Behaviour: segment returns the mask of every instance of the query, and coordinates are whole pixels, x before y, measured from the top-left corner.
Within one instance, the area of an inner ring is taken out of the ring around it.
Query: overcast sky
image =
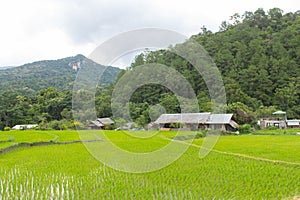
[[[300,9],[300,0],[249,0],[245,1],[237,0],[229,0],[225,1],[209,0],[205,1],[199,0],[186,0],[182,1],[170,0],[96,0],[1,0],[0,7],[0,66],[13,66],[44,59],[56,59],[81,54],[87,56],[100,44],[111,37],[123,32],[135,29],[150,27],[168,29],[190,36],[198,33],[203,25],[214,32],[218,30],[222,21],[229,20],[229,17],[235,13],[243,14],[246,11],[254,11],[258,8],[262,8],[266,11],[271,8],[278,7],[282,9],[286,12],[294,12]]]

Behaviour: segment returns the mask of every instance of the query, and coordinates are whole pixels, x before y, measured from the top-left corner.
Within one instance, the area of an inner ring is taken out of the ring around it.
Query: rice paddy
[[[15,149],[0,154],[0,199],[292,199],[300,194],[300,136],[292,135],[267,135],[221,136],[213,150],[209,155],[202,159],[199,158],[199,149],[204,139],[195,139],[193,143],[179,159],[158,171],[138,174],[122,172],[111,168],[95,159],[87,150],[83,143],[73,143],[63,144],[59,142],[79,141],[81,137],[76,131],[9,131],[0,133],[0,149],[4,149],[11,145],[25,143],[50,142],[49,145],[33,146],[21,146]],[[168,144],[176,133],[170,132],[160,132],[150,138],[138,138],[127,135],[121,131],[106,131],[105,135],[116,145],[125,150],[133,152],[149,152],[154,151]],[[81,134],[100,135],[97,131],[86,131]],[[97,145],[105,145],[105,139],[101,142],[97,141]],[[283,161],[285,162],[271,162],[272,160]],[[143,131],[139,132],[134,134],[145,134]],[[192,134],[187,132],[182,134]],[[183,146],[185,141],[181,141]],[[254,158],[264,158],[264,160]]]

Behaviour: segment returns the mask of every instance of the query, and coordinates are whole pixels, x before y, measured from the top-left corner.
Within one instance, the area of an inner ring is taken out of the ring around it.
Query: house
[[[206,112],[204,113],[191,113],[169,114],[163,114],[153,123],[158,124],[158,125],[160,129],[169,130],[178,130],[176,129],[185,130],[206,130],[211,129],[215,130],[216,129],[221,130],[232,131],[236,131],[237,129],[238,124],[232,120],[232,118],[233,114],[213,114]]]
[[[12,130],[22,130],[29,129],[33,129],[39,126],[37,125],[39,124],[24,124],[20,125],[16,125],[12,127]]]
[[[276,119],[266,118],[268,119],[263,119],[259,120],[259,124],[261,129],[264,129],[268,127],[286,128],[286,122],[282,119]]]
[[[182,130],[195,130],[199,129],[199,126],[202,125],[208,120],[210,113],[181,113],[179,114],[162,114],[154,123],[159,125],[159,129],[168,130],[176,130],[180,128]]]
[[[114,121],[109,118],[98,118],[94,121],[91,121],[91,122],[88,126],[89,129],[97,130],[110,129],[110,125],[114,124]]]
[[[287,127],[290,128],[300,128],[300,120],[298,119],[294,119],[292,120],[287,120]]]
[[[266,129],[264,128],[270,127],[285,128],[300,128],[300,120],[298,119],[288,120],[287,117],[286,112],[282,111],[277,111],[272,114],[275,116],[268,118],[260,119],[258,123],[259,124],[261,129]]]

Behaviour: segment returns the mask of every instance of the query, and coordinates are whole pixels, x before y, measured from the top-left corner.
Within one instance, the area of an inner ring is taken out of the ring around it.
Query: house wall
[[[222,130],[226,131],[226,128],[224,124],[209,124],[208,127],[209,129],[214,130]]]
[[[260,128],[263,129],[267,128],[268,127],[272,126],[280,128],[286,128],[286,122],[283,120],[267,120],[261,119],[260,122]]]
[[[237,130],[237,129],[228,124],[194,124],[185,124],[178,128],[172,128],[169,130],[179,130],[179,129],[183,131],[188,131],[205,130],[209,130],[207,129],[216,130],[231,131],[233,132]],[[170,128],[170,124],[160,124],[159,126],[159,130],[160,129]]]
[[[102,130],[102,127],[99,127],[95,125],[93,126],[94,125],[90,125],[89,124],[88,129],[93,130]]]

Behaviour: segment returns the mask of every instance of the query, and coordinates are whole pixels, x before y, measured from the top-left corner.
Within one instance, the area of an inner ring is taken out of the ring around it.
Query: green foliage
[[[258,118],[267,118],[272,116],[274,112],[278,110],[275,106],[268,106],[270,107],[264,106],[259,107],[256,111],[256,114]]]
[[[251,133],[254,135],[297,135],[298,132],[300,132],[300,129],[298,128],[284,129],[280,129],[276,127],[272,126],[273,127],[268,127],[267,129],[257,130]]]
[[[277,130],[279,128],[275,126],[269,126],[265,129],[270,130]]]
[[[243,124],[245,125],[240,125],[238,128],[239,133],[242,134],[247,134],[251,133],[251,125],[249,124]]]
[[[75,129],[80,130],[85,128],[84,124],[83,124],[79,121],[73,121],[72,126],[68,127],[71,129]]]
[[[85,127],[79,122],[75,121],[75,122],[64,119],[60,120],[53,120],[46,124],[46,129],[61,130],[74,129],[78,129],[76,128],[81,129]]]
[[[195,136],[195,139],[206,137],[206,135],[208,131],[204,130],[205,131],[198,131]]]
[[[10,131],[10,127],[7,126],[2,129],[5,131]]]
[[[250,124],[254,124],[255,122],[255,117],[254,113],[250,109],[248,106],[240,102],[235,102],[237,103],[232,103],[228,105],[227,110],[227,112],[232,113],[233,113],[233,119],[239,124],[245,124],[249,123]]]

